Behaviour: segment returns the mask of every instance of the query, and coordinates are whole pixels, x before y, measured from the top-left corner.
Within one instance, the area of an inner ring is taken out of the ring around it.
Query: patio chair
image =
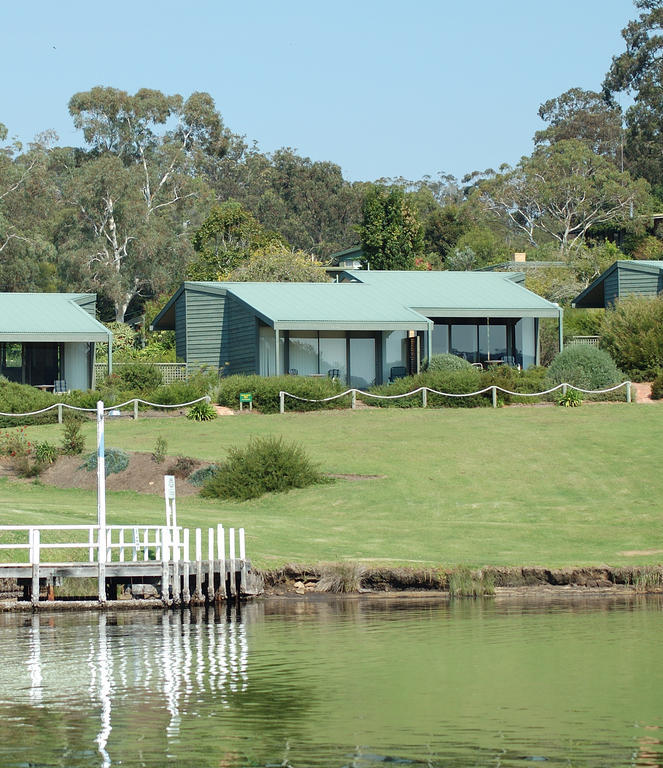
[[[390,372],[389,381],[392,382],[399,378],[403,378],[407,376],[407,370],[405,366],[394,366],[396,367],[391,367]]]
[[[298,374],[298,369],[292,368],[288,370],[289,375],[297,376]]]
[[[56,394],[68,394],[70,390],[67,386],[66,380],[54,380],[53,393]]]
[[[336,379],[340,378],[340,369],[329,369],[327,374],[329,378],[334,379]]]

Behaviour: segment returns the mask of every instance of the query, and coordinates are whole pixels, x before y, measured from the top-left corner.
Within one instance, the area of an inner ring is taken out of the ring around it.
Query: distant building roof
[[[39,293],[0,293],[0,341],[9,342],[54,342],[77,341],[81,342],[94,341],[107,342],[112,335],[110,331],[87,312],[78,302],[93,298],[90,294]]]
[[[631,294],[640,295],[657,295],[663,288],[663,261],[657,260],[633,260],[623,259],[615,262],[598,277],[583,291],[573,300],[572,305],[579,308],[601,308],[613,303],[617,299]]]

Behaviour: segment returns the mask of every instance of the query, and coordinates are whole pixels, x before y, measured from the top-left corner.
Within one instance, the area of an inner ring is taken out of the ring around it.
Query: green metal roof
[[[429,317],[558,317],[560,312],[559,306],[543,298],[513,281],[514,273],[435,271],[381,271],[347,270],[345,274],[379,290],[382,295],[409,307]]]
[[[87,294],[29,293],[0,293],[0,341],[9,342],[81,342],[94,341],[107,342],[112,336],[111,332],[95,319],[84,309],[76,303],[76,299],[84,298]]]
[[[383,291],[369,285],[346,283],[222,283],[226,290],[256,312],[263,320],[277,329],[346,330],[427,330],[431,322],[398,299],[385,296]]]

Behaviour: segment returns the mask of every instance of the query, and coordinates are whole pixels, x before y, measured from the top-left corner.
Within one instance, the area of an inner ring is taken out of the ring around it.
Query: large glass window
[[[432,339],[432,354],[441,354],[449,352],[449,326],[446,324],[436,324],[433,326]]]
[[[479,325],[479,343],[480,361],[491,360],[499,360],[504,359],[507,354],[507,328],[506,324],[500,324],[491,322],[484,325]]]
[[[0,346],[0,374],[11,381],[16,382],[22,382],[23,370],[23,345],[20,343],[2,343]]]
[[[374,336],[366,337],[352,335],[350,339],[350,383],[352,387],[362,388],[370,386],[375,383],[376,373],[376,345]]]
[[[289,341],[289,370],[293,371],[297,371],[298,375],[313,375],[319,373],[318,356],[319,358],[318,332],[314,331],[291,331]]]
[[[275,332],[273,328],[265,325],[260,325],[259,332],[259,373],[263,376],[271,376],[277,374],[276,367],[275,342]]]
[[[338,372],[336,376],[344,382],[347,376],[346,349],[346,337],[344,332],[321,331],[319,334],[319,373],[329,375],[330,371]]]
[[[477,326],[474,324],[453,324],[451,327],[451,353],[463,357],[471,362],[478,362],[478,341]]]

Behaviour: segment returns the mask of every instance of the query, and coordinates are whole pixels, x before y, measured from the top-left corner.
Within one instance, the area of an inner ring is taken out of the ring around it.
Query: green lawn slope
[[[106,446],[151,452],[158,434],[168,439],[168,456],[187,455],[209,460],[222,460],[228,447],[245,444],[252,435],[277,435],[300,442],[324,472],[341,475],[380,475],[370,479],[339,479],[334,483],[237,504],[183,496],[178,501],[178,519],[181,525],[204,528],[217,523],[246,527],[248,556],[260,567],[274,567],[287,562],[358,560],[378,564],[428,566],[535,565],[553,567],[576,565],[642,565],[663,562],[663,473],[660,468],[660,445],[663,432],[663,408],[654,405],[592,404],[580,408],[536,407],[425,410],[377,409],[266,416],[238,415],[200,424],[181,418],[107,420]],[[95,522],[95,493],[4,480],[0,482],[0,524],[18,524]],[[108,494],[107,512],[110,523],[158,523],[164,520],[164,502],[159,497],[117,492]],[[60,442],[61,426],[30,427],[30,438]],[[85,425],[90,450],[94,446],[95,424]]]

